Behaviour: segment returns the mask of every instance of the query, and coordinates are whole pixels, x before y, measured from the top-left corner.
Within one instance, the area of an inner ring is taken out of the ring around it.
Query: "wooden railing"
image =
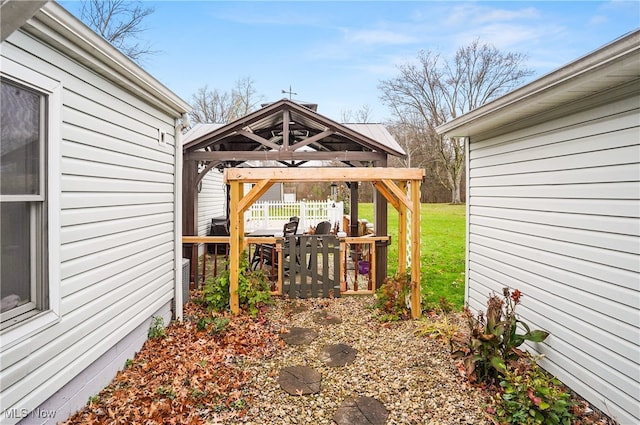
[[[376,290],[376,242],[389,242],[389,236],[363,236],[361,237],[349,237],[339,238],[340,246],[339,275],[340,276],[340,294],[373,294]],[[192,287],[198,287],[206,281],[207,276],[217,276],[224,263],[221,259],[227,260],[228,249],[221,255],[215,247],[213,254],[208,254],[206,248],[202,257],[201,267],[199,267],[197,244],[221,244],[228,247],[230,237],[226,236],[185,236],[181,239],[184,245],[191,248],[189,251],[192,265],[197,265],[191,267],[191,279]],[[267,244],[274,246],[274,254],[278,256],[277,267],[270,274],[273,283],[272,294],[277,295],[283,295],[283,265],[288,263],[282,259],[283,254],[282,245],[285,239],[281,237],[252,237],[246,236],[244,239],[245,247],[249,247],[249,261],[251,261],[253,253],[257,246]],[[315,267],[316,260],[314,260],[311,267]],[[212,257],[213,265],[207,257]],[[207,264],[213,273],[209,273]],[[260,264],[261,269],[264,264]]]

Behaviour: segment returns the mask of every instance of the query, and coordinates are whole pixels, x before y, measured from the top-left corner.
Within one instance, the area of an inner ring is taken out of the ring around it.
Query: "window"
[[[0,82],[1,93],[0,142],[0,237],[1,241],[0,278],[1,319],[3,328],[48,309],[47,260],[47,230],[46,161],[47,95],[3,78]]]
[[[0,297],[2,304],[0,315],[0,350],[8,349],[14,345],[57,323],[60,319],[60,217],[61,213],[60,200],[61,189],[60,152],[62,117],[62,85],[60,81],[3,56],[0,72],[0,243]]]

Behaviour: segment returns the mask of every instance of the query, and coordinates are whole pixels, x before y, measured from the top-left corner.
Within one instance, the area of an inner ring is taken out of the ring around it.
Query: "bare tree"
[[[245,77],[240,79],[235,83],[235,87],[230,91],[222,91],[218,89],[209,89],[206,85],[198,89],[196,93],[192,95],[190,104],[193,110],[189,113],[191,123],[227,123],[239,118],[255,110],[257,106],[262,99],[262,96],[257,96],[253,80],[249,77]]]
[[[340,118],[343,123],[355,122],[356,123],[367,123],[371,122],[373,112],[371,106],[366,104],[359,109],[355,111],[351,110],[342,110]]]
[[[395,157],[391,158],[392,164],[407,168],[415,167],[420,168],[425,168],[429,160],[430,154],[427,149],[428,145],[424,141],[424,136],[421,134],[423,129],[406,121],[404,122],[393,122],[387,125],[387,129],[393,136],[406,153],[406,158],[403,159]]]
[[[142,1],[112,0],[84,0],[81,12],[81,19],[90,27],[126,55],[133,60],[139,62],[146,56],[158,53],[150,48],[150,44],[139,41],[139,35],[147,29],[142,24],[145,18],[152,14],[156,10],[151,7],[143,7]]]
[[[453,59],[448,61],[435,52],[423,51],[419,53],[417,62],[398,66],[399,76],[392,79],[381,81],[379,87],[382,101],[389,106],[397,122],[406,125],[408,121],[421,127],[425,141],[437,154],[436,171],[442,182],[451,192],[452,203],[461,203],[460,194],[460,186],[465,160],[464,140],[460,138],[443,139],[436,134],[435,128],[451,119],[474,109],[517,87],[532,71],[522,67],[527,57],[523,54],[501,52],[494,47],[476,40],[467,46],[458,49]]]

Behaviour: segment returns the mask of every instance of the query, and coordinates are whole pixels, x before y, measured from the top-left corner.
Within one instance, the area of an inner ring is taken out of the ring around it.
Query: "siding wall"
[[[492,291],[500,294],[505,286],[519,289],[525,294],[518,313],[531,327],[548,330],[551,334],[545,343],[530,347],[546,354],[543,366],[596,406],[623,424],[640,423],[640,325],[639,321],[640,299],[640,97],[637,83],[633,90],[607,104],[604,95],[600,100],[600,105],[501,136],[471,140],[469,156],[468,291],[467,300],[472,310],[486,310],[486,298]]]
[[[205,175],[202,181],[202,188],[198,195],[198,236],[206,236],[208,232],[211,223],[211,219],[215,217],[221,217],[226,215],[225,207],[226,197],[222,174],[216,170],[212,170]]]
[[[50,141],[59,144],[61,176],[49,176],[60,181],[60,247],[50,247],[60,251],[60,321],[33,334],[10,346],[3,346],[0,353],[2,409],[33,409],[37,407],[173,299],[174,273],[174,119],[111,84],[103,78],[24,33],[16,32],[2,44],[2,61],[13,60],[62,83],[62,141]],[[159,131],[166,131],[166,144],[158,144]],[[13,423],[15,419],[3,419],[3,423]]]

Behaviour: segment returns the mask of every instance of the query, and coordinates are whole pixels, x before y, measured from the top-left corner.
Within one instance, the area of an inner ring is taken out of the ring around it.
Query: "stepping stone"
[[[281,337],[287,344],[292,345],[302,345],[309,344],[319,335],[312,329],[308,328],[292,327],[288,333],[281,334]]]
[[[322,325],[338,324],[342,322],[341,318],[338,316],[326,311],[319,311],[314,313],[313,317],[315,322]]]
[[[338,409],[334,415],[333,420],[339,425],[383,425],[387,420],[389,413],[383,404],[374,398],[368,397],[358,397],[354,399],[348,397]]]
[[[308,308],[305,304],[299,303],[292,303],[286,307],[288,311],[294,314],[300,313],[305,311],[309,309]]]
[[[326,345],[319,355],[319,359],[329,367],[333,367],[344,366],[353,362],[357,354],[357,350],[346,344],[339,343],[341,344]]]
[[[282,389],[291,395],[297,395],[314,394],[319,392],[321,388],[321,374],[312,368],[305,366],[291,366],[281,369],[278,381]]]

